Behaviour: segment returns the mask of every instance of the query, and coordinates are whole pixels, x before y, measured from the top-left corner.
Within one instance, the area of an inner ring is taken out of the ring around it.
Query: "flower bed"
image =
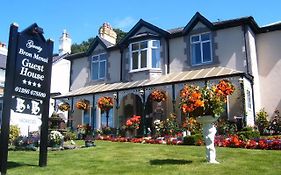
[[[243,148],[250,149],[257,149],[276,150],[281,150],[281,137],[275,137],[268,139],[255,139],[244,141],[239,139],[237,135],[229,135],[231,136],[225,138],[224,136],[216,136],[215,141],[215,145],[221,147]],[[170,136],[154,138],[150,137],[133,138],[123,137],[103,136],[99,136],[96,140],[102,140],[116,142],[129,142],[133,143],[152,144],[156,144],[177,145],[183,145],[183,138],[181,137],[168,137]],[[194,144],[199,146],[203,144],[196,144],[198,143]]]

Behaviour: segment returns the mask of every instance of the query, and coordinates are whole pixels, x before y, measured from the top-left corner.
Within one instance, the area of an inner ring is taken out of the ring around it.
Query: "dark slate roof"
[[[99,38],[104,44],[107,48],[108,48],[114,45],[114,44],[111,43],[99,36],[96,37],[100,37]]]
[[[175,28],[166,30],[171,34],[182,32],[182,30],[185,28],[183,27],[179,27]]]
[[[5,55],[0,54],[0,68],[2,69],[6,69],[6,64],[7,56]]]

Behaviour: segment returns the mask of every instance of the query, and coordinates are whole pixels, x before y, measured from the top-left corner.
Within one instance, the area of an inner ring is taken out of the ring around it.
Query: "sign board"
[[[29,99],[20,97],[15,97],[13,98],[12,99],[12,105],[11,107],[14,112],[18,113],[34,115],[38,115],[42,114],[42,110],[41,109],[43,108],[42,103],[44,103],[40,100]]]
[[[1,175],[6,174],[7,168],[8,144],[10,119],[11,111],[23,116],[26,116],[27,114],[36,116],[40,115],[42,121],[40,137],[40,149],[39,166],[46,166],[47,162],[47,152],[48,130],[49,105],[50,95],[51,69],[52,63],[53,41],[44,39],[43,30],[35,23],[21,32],[18,32],[18,25],[12,24],[10,28],[8,54],[6,68],[3,111],[0,143],[0,165]]]

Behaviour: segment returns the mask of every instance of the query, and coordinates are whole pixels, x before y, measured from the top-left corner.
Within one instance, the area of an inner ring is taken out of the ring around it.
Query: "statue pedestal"
[[[205,141],[206,147],[206,158],[208,163],[216,164],[220,164],[218,163],[220,162],[216,161],[216,152],[214,144],[215,135],[217,131],[215,125],[214,127],[214,122],[218,119],[210,115],[205,115],[207,116],[201,116],[197,118],[197,121],[203,125],[203,136]]]

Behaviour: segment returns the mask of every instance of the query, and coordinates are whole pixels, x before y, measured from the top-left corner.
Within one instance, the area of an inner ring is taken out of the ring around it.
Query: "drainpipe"
[[[247,42],[246,37],[247,33],[245,24],[242,26],[243,30],[244,40],[245,50],[246,64],[247,74],[249,74],[250,76],[249,65],[248,55]]]
[[[123,80],[122,69],[123,71],[122,67],[123,63],[123,48],[121,48],[120,51],[121,56],[120,65],[120,82],[124,81]]]
[[[167,38],[165,38],[167,45],[167,74],[171,73],[170,72],[170,52],[169,49],[170,51],[169,47],[170,49],[169,43],[169,39]]]

